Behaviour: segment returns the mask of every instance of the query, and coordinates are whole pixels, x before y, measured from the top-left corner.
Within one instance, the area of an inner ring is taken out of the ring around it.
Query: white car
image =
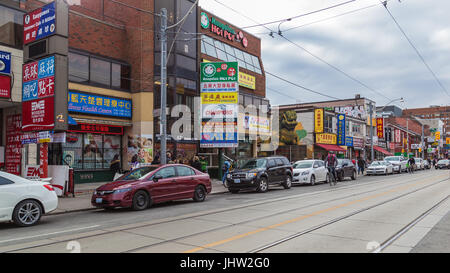
[[[6,222],[11,221],[20,226],[31,226],[35,224],[40,220],[41,216],[56,209],[58,205],[58,198],[51,184],[47,182],[33,181],[11,174],[4,172],[0,172],[0,222]]]
[[[407,164],[407,159],[406,159],[402,156],[390,156],[384,158],[384,161],[390,162],[393,166],[395,172],[400,173],[408,170],[406,166]]]
[[[394,170],[394,165],[387,161],[374,161],[368,168],[366,171],[367,176],[368,175],[370,175],[385,174],[383,175],[393,174]]]
[[[323,161],[319,160],[301,160],[303,161],[298,161],[293,164],[293,179],[292,183],[304,184],[308,184],[315,185],[316,182],[323,182],[327,183],[329,180],[329,176],[328,171]]]
[[[425,164],[423,159],[421,158],[414,158],[416,166],[416,170],[424,170],[425,168]]]

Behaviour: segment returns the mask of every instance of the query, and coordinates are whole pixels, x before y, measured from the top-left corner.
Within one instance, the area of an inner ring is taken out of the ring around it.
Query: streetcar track
[[[291,240],[312,232],[340,221],[346,219],[350,217],[383,205],[396,200],[425,189],[439,184],[449,179],[444,179],[425,186],[406,193],[400,195],[389,199],[379,203],[360,209],[350,213],[343,216],[338,217],[326,222],[307,229],[289,236],[283,238],[273,242],[249,251],[249,253],[257,253],[271,248]]]
[[[334,192],[351,188],[375,184],[393,182],[389,179],[384,179],[384,180],[369,182],[362,184],[355,184],[338,188],[332,188],[322,191],[296,195],[283,198],[278,197],[269,201],[265,200],[260,202],[244,205],[246,206],[233,207],[217,211],[203,213],[193,216],[192,215],[184,217],[136,226],[115,230],[103,230],[106,232],[102,232],[91,235],[82,236],[65,240],[58,241],[27,247],[5,251],[4,253],[14,252],[23,250],[49,246],[71,241],[85,239],[118,232],[125,232],[142,236],[144,235],[134,233],[129,231],[135,229],[148,227],[156,225],[169,223],[184,220],[200,217],[212,215],[244,208],[254,207],[259,205],[279,202],[299,198],[306,198],[323,193]],[[420,176],[406,182],[397,183],[388,185],[384,187],[358,193],[354,193],[346,196],[323,201],[317,203],[296,208],[259,217],[253,219],[231,224],[226,226],[219,227],[193,234],[178,237],[173,239],[165,240],[161,238],[153,237],[156,239],[161,239],[164,241],[129,250],[124,252],[132,252],[157,245],[191,237],[210,232],[216,231],[221,229],[239,225],[263,219],[268,217],[287,213],[301,209],[324,204],[376,191],[394,186],[399,186],[410,183],[417,180],[424,179],[424,177]],[[104,229],[99,229],[100,231]]]

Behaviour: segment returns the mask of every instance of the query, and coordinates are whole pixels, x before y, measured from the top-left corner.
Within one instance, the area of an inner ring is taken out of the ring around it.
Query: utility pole
[[[161,10],[161,82],[161,105],[160,122],[161,150],[160,161],[162,165],[167,164],[166,148],[167,136],[166,137],[167,131],[166,102],[167,100],[167,60],[166,62],[167,56],[167,11],[164,7]]]
[[[369,104],[370,118],[370,133],[371,151],[371,162],[375,161],[374,160],[374,155],[373,138],[373,107],[372,103]]]
[[[407,148],[406,146],[407,150],[407,158],[409,158],[409,120],[407,116],[406,118],[407,132],[406,131],[407,135],[406,140],[407,140],[406,142]]]

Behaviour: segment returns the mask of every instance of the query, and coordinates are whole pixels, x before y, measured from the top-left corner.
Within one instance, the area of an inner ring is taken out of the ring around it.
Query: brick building
[[[446,135],[450,135],[450,106],[433,106],[426,108],[404,109],[403,112],[403,116],[414,116],[423,119],[441,119],[444,123],[444,132],[440,132],[445,136]]]

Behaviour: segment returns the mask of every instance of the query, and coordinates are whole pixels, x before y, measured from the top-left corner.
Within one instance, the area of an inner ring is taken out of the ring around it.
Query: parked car
[[[436,169],[443,169],[445,168],[450,169],[450,160],[446,159],[442,159],[444,160],[439,160],[435,166]]]
[[[415,162],[415,170],[424,170],[425,168],[425,160],[424,160],[421,158],[414,158]]]
[[[201,172],[189,166],[181,164],[170,164],[161,166],[150,166],[138,168],[126,174],[114,181],[101,186],[94,191],[91,200],[92,205],[101,208],[110,209],[118,207],[131,208],[135,210],[142,210],[148,208],[153,204],[175,200],[193,198],[194,201],[201,202],[205,200],[207,194],[211,192],[211,181],[209,175]]]
[[[399,173],[407,171],[407,166],[406,168],[407,163],[407,159],[402,156],[390,156],[384,158],[384,161],[390,162],[393,165],[394,169],[395,172]]]
[[[298,161],[293,164],[293,178],[292,183],[297,183],[302,184],[304,183],[313,185],[317,182],[323,182],[327,183],[329,180],[329,176],[327,168],[325,168],[325,163],[321,160],[301,160],[303,161]]]
[[[357,170],[355,166],[350,159],[338,159],[338,164],[336,168],[337,179],[340,181],[341,181],[347,177],[351,177],[352,181],[356,179]]]
[[[367,176],[368,175],[370,175],[385,174],[383,175],[393,174],[394,170],[394,165],[387,161],[374,161],[374,162],[370,164],[366,171]]]
[[[424,168],[426,169],[430,169],[431,166],[430,165],[428,161],[429,160],[425,160],[423,161],[424,163]]]
[[[289,161],[286,157],[279,156],[275,157],[256,158],[247,160],[239,167],[227,175],[228,188],[231,193],[237,193],[243,189],[252,189],[261,192],[267,192],[269,188],[269,185],[282,185],[285,189],[289,189],[292,185],[293,173],[293,168]]]
[[[58,205],[58,198],[51,184],[47,182],[33,181],[8,173],[0,171],[0,222],[7,222],[12,221],[19,226],[31,226],[37,224],[43,215],[48,213],[56,209]]]

